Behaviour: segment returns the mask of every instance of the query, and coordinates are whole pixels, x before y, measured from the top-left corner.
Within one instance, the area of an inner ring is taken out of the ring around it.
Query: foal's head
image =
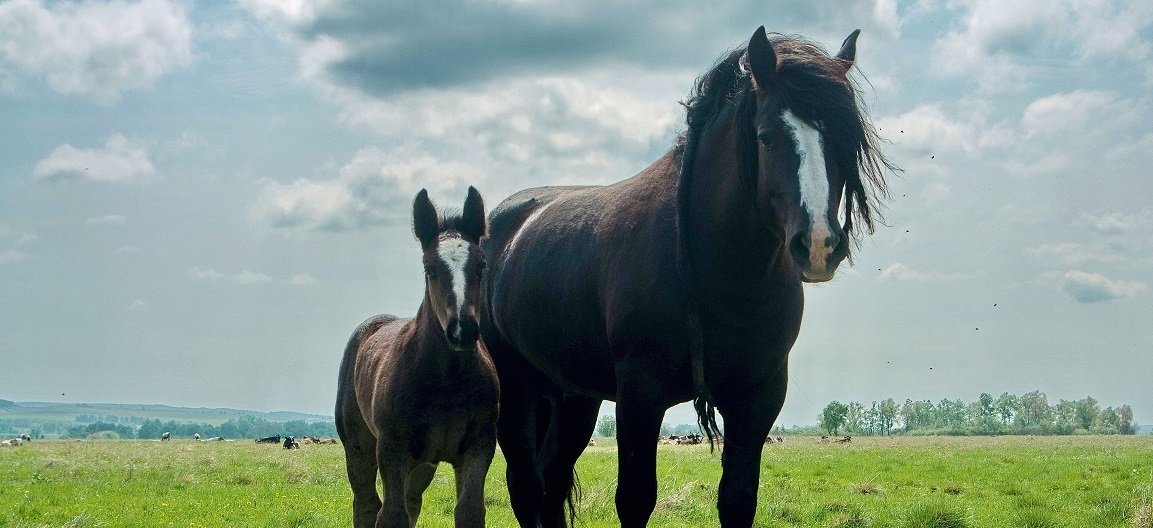
[[[413,210],[414,232],[422,247],[426,284],[426,306],[435,317],[450,347],[458,351],[474,350],[479,335],[478,310],[481,277],[485,266],[484,254],[479,245],[486,234],[486,220],[482,198],[475,188],[470,186],[461,216],[444,217],[438,214],[425,189],[421,190],[416,197]]]

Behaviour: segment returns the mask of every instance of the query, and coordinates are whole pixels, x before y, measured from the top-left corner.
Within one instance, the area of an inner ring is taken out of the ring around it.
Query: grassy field
[[[794,438],[784,444],[765,446],[756,526],[771,527],[1150,527],[1153,502],[1153,437],[1053,437],[931,438],[861,438],[848,445],[821,445],[808,438]],[[0,451],[0,528],[65,527],[333,527],[349,525],[350,494],[344,475],[342,447],[307,445],[292,451],[251,442],[44,441]],[[659,501],[650,525],[686,527],[716,526],[714,505],[720,458],[705,446],[662,446],[659,451]],[[578,468],[584,488],[578,527],[614,527],[615,447],[602,444],[588,449]],[[451,469],[444,466],[427,494],[420,526],[451,527],[452,488]],[[489,526],[515,527],[503,483],[503,460],[498,453],[488,484]]]

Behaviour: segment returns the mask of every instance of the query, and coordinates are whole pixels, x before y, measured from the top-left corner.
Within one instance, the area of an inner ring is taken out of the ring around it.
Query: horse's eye
[[[435,280],[436,278],[436,271],[434,267],[426,267],[425,270],[425,274],[427,278],[431,280]]]
[[[767,150],[772,150],[773,145],[771,139],[766,133],[765,135],[758,135],[757,140],[759,144]]]

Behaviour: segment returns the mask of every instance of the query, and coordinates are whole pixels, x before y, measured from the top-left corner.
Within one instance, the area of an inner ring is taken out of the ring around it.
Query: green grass
[[[819,444],[803,437],[764,447],[757,527],[905,527],[909,528],[1084,527],[1150,528],[1153,507],[1153,437],[1042,437],[920,438],[861,438],[848,445]],[[20,448],[0,449],[0,528],[161,526],[184,527],[332,527],[349,525],[351,496],[345,479],[342,447],[307,445],[292,451],[246,441],[221,443],[129,441],[37,441]],[[719,453],[710,453],[707,446],[662,446],[658,452],[659,498],[651,526],[716,526],[715,497],[720,472]],[[616,478],[615,447],[602,443],[587,450],[578,467],[583,489],[578,527],[617,527],[613,500]],[[445,465],[426,494],[421,526],[451,527],[453,494],[451,469]],[[504,461],[498,453],[487,485],[489,526],[515,526],[503,482]]]

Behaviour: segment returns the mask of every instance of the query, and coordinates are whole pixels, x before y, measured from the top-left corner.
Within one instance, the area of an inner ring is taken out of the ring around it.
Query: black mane
[[[869,197],[882,199],[888,196],[883,173],[898,170],[874,145],[881,140],[861,108],[859,91],[853,81],[844,74],[844,62],[830,56],[817,45],[799,37],[774,34],[769,38],[779,59],[779,82],[776,94],[797,116],[820,129],[827,139],[827,155],[845,170],[846,186],[844,200],[845,221],[844,232],[856,241],[858,233],[852,229],[857,221],[864,222],[867,233],[872,233],[874,212]],[[685,102],[687,129],[676,139],[676,152],[682,161],[681,185],[683,190],[691,178],[695,142],[727,104],[737,104],[738,118],[752,124],[753,94],[751,77],[743,63],[746,59],[746,47],[741,47],[722,56],[712,68],[698,79]],[[745,167],[755,167],[755,162],[744,161]],[[752,141],[752,134],[745,133],[747,141]]]

